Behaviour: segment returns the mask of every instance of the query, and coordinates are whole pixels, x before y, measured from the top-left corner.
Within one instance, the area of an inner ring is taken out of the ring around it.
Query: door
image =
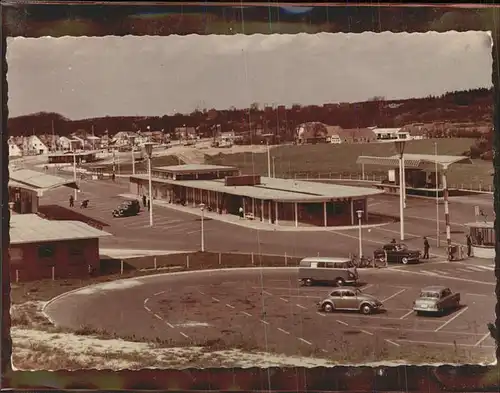
[[[344,308],[349,309],[357,309],[358,301],[356,294],[353,291],[349,290],[344,290],[342,296],[343,302],[344,304]]]

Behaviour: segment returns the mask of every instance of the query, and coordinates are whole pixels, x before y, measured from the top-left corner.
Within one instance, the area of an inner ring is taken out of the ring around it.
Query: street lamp
[[[129,136],[129,139],[132,151],[132,174],[135,175],[135,155],[134,151],[135,145],[135,136]]]
[[[266,137],[267,158],[268,170],[268,177],[271,177],[271,163],[270,154],[269,141]]]
[[[71,146],[73,153],[73,175],[75,184],[76,186],[77,180],[77,169],[76,150],[75,152],[76,144],[75,146],[76,141],[71,141]],[[74,199],[76,202],[77,198],[77,190],[75,187],[74,192]]]
[[[404,157],[405,141],[403,140],[399,140],[395,142],[396,149],[399,155],[399,178],[400,188],[399,192],[400,196],[400,240],[403,241],[404,239],[404,195],[405,191],[404,186],[404,160],[403,162]]]
[[[362,210],[357,210],[356,213],[357,213],[358,221],[359,242],[359,252],[358,250],[359,256],[359,257],[360,262],[363,254],[362,245],[362,218],[364,211]]]
[[[201,251],[203,252],[205,251],[204,240],[204,213],[206,204],[202,203],[199,205],[201,212]]]
[[[148,167],[149,189],[149,198],[150,202],[149,205],[150,227],[154,226],[153,225],[153,210],[152,189],[152,155],[153,143],[147,141],[144,145],[145,151],[148,158]]]
[[[272,158],[272,163],[273,167],[272,165],[273,171],[273,178],[277,177],[276,176],[275,167],[275,162],[276,158],[274,155]]]

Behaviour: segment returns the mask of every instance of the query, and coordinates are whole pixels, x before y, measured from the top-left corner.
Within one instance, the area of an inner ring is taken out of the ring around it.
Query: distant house
[[[50,151],[49,150],[48,146],[42,142],[38,136],[34,135],[33,135],[29,137],[28,136],[27,145],[27,150],[32,154],[46,154]]]
[[[65,136],[60,136],[62,137],[59,137],[56,143],[57,143],[57,148],[58,150],[67,151],[71,150],[71,139]]]
[[[367,143],[374,142],[378,139],[373,129],[369,128],[365,128],[361,127],[363,128],[343,129],[341,135],[345,142],[352,143]]]
[[[375,133],[377,140],[382,142],[386,141],[403,140],[408,140],[413,139],[408,131],[403,130],[403,128],[374,128],[373,131]]]
[[[297,144],[306,144],[313,143],[311,144],[322,143],[326,143],[328,138],[328,132],[327,127],[324,123],[318,122],[309,122],[307,123],[303,123],[298,126],[295,131],[296,133],[296,140]]]
[[[196,132],[196,128],[194,127],[187,127],[182,126],[184,127],[176,127],[175,129],[175,133],[179,139],[196,139],[197,134]]]
[[[17,144],[15,139],[13,138],[9,138],[8,142],[9,150],[9,157],[21,157],[23,154],[23,152],[20,146]]]
[[[342,127],[338,126],[331,126],[327,125],[326,127],[327,131],[327,142],[330,143],[334,144],[338,144],[346,142],[343,138],[342,135],[343,135],[342,131],[343,131]]]
[[[130,137],[134,137],[135,139],[134,143],[139,144],[143,143],[147,141],[147,137],[145,141],[144,139],[146,138],[141,138],[139,134],[137,132],[129,131],[120,131],[115,134],[111,140],[112,144],[117,147],[121,147],[130,145]]]

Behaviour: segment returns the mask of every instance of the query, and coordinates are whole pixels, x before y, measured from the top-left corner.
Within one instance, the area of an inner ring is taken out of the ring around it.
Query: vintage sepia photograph
[[[427,364],[492,364],[496,348],[488,326],[495,321],[494,229],[492,143],[493,130],[492,39],[488,32],[452,32],[440,33],[364,33],[270,34],[8,38],[8,96],[11,317],[13,348],[12,364],[16,370],[181,368]]]

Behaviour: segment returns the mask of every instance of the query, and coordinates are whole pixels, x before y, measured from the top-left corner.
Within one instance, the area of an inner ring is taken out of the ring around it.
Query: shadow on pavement
[[[85,211],[78,207],[72,208],[67,208],[57,205],[43,205],[38,207],[38,215],[44,218],[51,220],[63,220],[80,221],[85,223],[96,228],[101,229],[109,226],[109,224],[89,217],[78,211],[79,210]]]

